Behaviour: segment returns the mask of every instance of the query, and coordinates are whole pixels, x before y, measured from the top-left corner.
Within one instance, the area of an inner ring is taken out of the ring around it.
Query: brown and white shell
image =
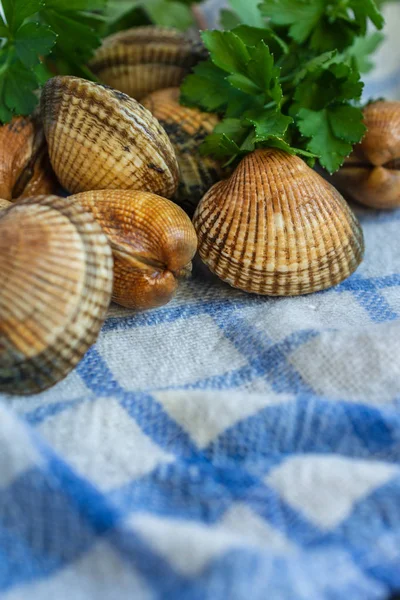
[[[191,68],[200,60],[206,57],[204,46],[198,41],[175,29],[151,26],[134,28],[114,34],[104,39],[102,46],[97,50],[89,66],[102,82],[119,90],[138,100],[156,90],[179,85]]]
[[[51,167],[47,151],[47,147],[43,129],[36,117],[13,117],[11,122],[0,127],[0,197],[11,201],[20,198],[41,194],[50,194],[56,192],[58,185],[54,173]]]
[[[173,200],[182,206],[191,217],[199,201],[212,185],[222,179],[227,173],[218,161],[208,156],[201,155],[200,146],[208,135],[212,133],[219,120],[216,115],[203,112],[197,109],[183,106],[179,103],[180,88],[170,88],[154,92],[141,101],[158,120],[169,136],[176,154],[180,170],[180,182]]]
[[[150,193],[129,191],[95,191],[77,194],[71,198],[80,203],[85,209],[90,211],[106,233],[112,248],[114,259],[114,279],[113,300],[123,306],[136,309],[147,309],[167,304],[177,289],[179,279],[189,274],[191,270],[191,262],[197,248],[197,237],[193,226],[189,218],[181,208],[171,201]]]
[[[66,376],[79,361],[97,336],[106,314],[112,292],[112,259],[111,250],[106,237],[92,215],[70,200],[53,196],[43,196],[18,201],[0,214],[0,391],[12,394],[29,394],[41,391],[53,385]]]
[[[337,190],[306,165],[300,158],[275,149],[259,149],[246,156],[240,163],[230,178],[214,185],[201,201],[194,216],[194,223],[198,236],[200,257],[215,274],[234,287],[253,293],[283,296],[305,294],[331,287],[346,279],[357,267],[362,259],[364,247],[362,230],[356,218]]]
[[[367,128],[367,132],[361,143],[355,146],[353,153],[345,162],[343,166],[333,177],[333,182],[342,191],[350,197],[367,206],[380,209],[389,209],[400,207],[400,102],[379,101],[367,105],[364,109],[364,122]]]
[[[44,87],[41,99],[41,112],[52,165],[62,185],[71,193],[101,189],[133,189],[144,190],[170,197],[174,194],[178,184],[178,167],[174,151],[166,133],[148,110],[131,98],[105,86],[74,77],[64,76],[50,79]]]

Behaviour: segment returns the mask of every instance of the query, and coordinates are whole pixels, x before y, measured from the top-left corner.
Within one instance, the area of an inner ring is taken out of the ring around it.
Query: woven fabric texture
[[[246,295],[213,279],[197,264],[195,276],[181,287],[175,301],[162,309],[136,314],[113,306],[99,339],[75,371],[52,390],[30,398],[0,396],[0,598],[7,600],[159,600],[344,600],[383,600],[400,586],[400,212],[384,212],[355,208],[365,232],[366,258],[356,274],[334,289],[306,297],[276,299]],[[400,73],[395,51],[400,20],[400,8],[393,4],[387,11],[390,40],[379,54],[379,67],[369,81],[368,95],[400,97]]]

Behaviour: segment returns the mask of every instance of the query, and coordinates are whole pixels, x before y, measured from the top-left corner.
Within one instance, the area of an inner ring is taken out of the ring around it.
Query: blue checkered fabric
[[[161,309],[138,314],[113,306],[98,341],[73,373],[52,390],[30,398],[0,396],[0,598],[10,600],[151,600],[245,600],[367,600],[384,599],[400,585],[400,212],[381,212],[356,208],[364,229],[367,250],[365,260],[355,275],[334,289],[310,296],[276,299],[246,295],[218,282],[197,265],[194,277],[183,285],[174,301]],[[397,65],[387,65],[388,49],[382,49],[383,65],[371,81],[371,92],[381,87],[394,97],[399,84]],[[399,9],[389,8],[389,30],[398,31]]]

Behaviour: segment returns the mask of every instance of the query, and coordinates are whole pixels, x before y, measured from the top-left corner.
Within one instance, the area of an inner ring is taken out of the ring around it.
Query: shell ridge
[[[336,210],[332,207],[332,219],[335,223],[343,254],[347,261],[349,268],[355,257],[356,246],[359,247],[358,238],[362,232],[360,226],[353,213],[347,204],[335,190],[331,197],[331,201],[336,205]],[[341,220],[338,215],[339,211],[347,218]],[[346,244],[343,243],[343,238],[346,238]],[[339,228],[342,233],[344,235],[340,235]],[[325,211],[328,206],[325,205]]]
[[[255,264],[257,259],[257,252],[258,248],[257,241],[261,237],[261,233],[259,230],[260,222],[265,220],[265,216],[263,215],[263,211],[259,210],[259,205],[258,198],[253,207],[254,213],[253,212],[254,232],[252,242],[253,247],[249,264],[250,266]],[[249,166],[249,170],[252,171],[250,177],[250,181],[252,177],[255,180],[256,175],[254,167],[250,162]],[[265,254],[265,244],[264,244],[261,261],[265,265],[266,252]],[[257,292],[260,286],[260,281],[257,281],[255,287],[255,291]]]
[[[13,393],[31,393],[45,389],[64,377],[76,364],[86,350],[93,342],[104,319],[111,295],[112,275],[111,251],[101,230],[90,215],[64,198],[50,196],[25,199],[7,211],[7,216],[17,218],[22,224],[24,216],[30,221],[37,219],[38,227],[50,227],[49,245],[57,236],[52,212],[59,213],[60,221],[58,227],[75,230],[76,236],[68,241],[64,251],[80,258],[84,277],[73,279],[74,286],[68,293],[74,294],[68,300],[65,312],[58,316],[59,320],[57,327],[53,324],[57,308],[64,297],[54,293],[54,279],[42,295],[40,289],[41,281],[47,281],[48,274],[39,271],[35,279],[34,271],[30,273],[22,262],[18,267],[18,274],[6,289],[0,290],[2,313],[5,303],[9,321],[0,321],[0,336],[5,344],[4,366],[0,367],[0,390]],[[31,291],[26,307],[21,305],[22,297],[8,307],[7,297],[15,282],[22,274],[22,282],[34,276],[34,285],[29,284]],[[10,335],[11,320],[20,314],[24,311],[24,324]],[[63,267],[59,274],[69,280],[68,270]],[[49,310],[44,318],[39,317],[44,313],[46,303]],[[34,269],[44,269],[39,260]],[[34,338],[36,346],[30,347]],[[51,246],[44,251],[53,251]],[[50,210],[44,211],[44,205]]]
[[[296,202],[295,205],[296,212],[301,223],[303,245],[305,249],[306,257],[308,268],[307,267],[308,284],[310,289],[314,289],[316,287],[316,283],[314,271],[311,267],[313,262],[312,253],[312,248],[314,248],[317,255],[318,244],[316,237],[316,230],[312,226],[308,212],[304,213],[300,208]],[[302,274],[300,266],[302,262],[300,257],[298,274],[299,278],[297,289],[299,292],[302,284],[300,279]],[[311,233],[311,246],[308,242],[306,234],[306,224],[307,222]],[[299,182],[299,187],[304,186],[304,182]]]
[[[275,220],[271,222],[274,232],[275,243],[274,262],[274,268],[272,274],[272,281],[270,285],[272,285],[271,294],[275,294],[276,291],[280,292],[282,286],[277,276],[280,274],[280,265],[279,252],[284,251],[287,257],[288,255],[288,234],[286,220],[284,214],[281,197],[281,193],[277,187],[276,182],[277,176],[282,183],[280,173],[278,156],[279,158],[280,154],[279,152],[276,157],[272,153],[268,155],[272,164],[271,167],[274,168],[274,176],[273,180],[268,177],[269,190],[272,200],[273,213],[274,219],[277,212],[282,218],[282,224],[284,232],[284,246],[281,245],[281,236],[278,235]],[[285,283],[282,290],[285,290],[286,285]],[[277,207],[279,211],[275,211]]]
[[[248,292],[276,295],[297,295],[325,289],[341,281],[356,269],[361,259],[363,250],[362,232],[357,220],[338,192],[307,166],[302,159],[275,149],[258,149],[243,159],[230,179],[214,186],[205,196],[196,210],[194,222],[199,235],[199,254],[210,269],[226,282]]]
[[[241,200],[240,218],[236,219],[236,225],[234,230],[232,230],[232,224],[229,232],[231,237],[231,246],[233,253],[240,252],[233,262],[226,260],[225,267],[225,271],[222,276],[229,277],[233,284],[236,285],[246,270],[246,266],[242,264],[246,254],[246,243],[248,239],[250,226],[251,214],[248,200],[246,192],[246,188],[249,180],[249,174],[248,163],[244,167],[243,177],[238,180],[237,185],[237,195]],[[242,229],[244,233],[244,239],[240,243]],[[231,224],[235,221],[232,217]],[[239,244],[242,246],[239,251]],[[239,265],[243,265],[241,269]]]
[[[288,185],[287,179],[292,176],[292,171],[286,163],[281,168],[286,177],[286,180],[281,176],[281,183],[286,201],[293,229],[292,234],[294,239],[295,253],[295,264],[297,264],[297,269],[289,272],[296,276],[297,282],[291,282],[289,277],[287,276],[284,293],[296,292],[299,288],[299,282],[301,271],[301,266],[302,262],[301,251],[299,241],[300,237],[304,238],[304,232],[302,216],[298,206],[295,200],[295,195],[293,187]],[[299,236],[299,228],[296,227],[296,222],[301,222],[301,236]],[[279,163],[276,156],[275,159],[275,165],[277,172],[279,169]],[[309,250],[307,246],[307,254],[309,260]],[[286,220],[287,219],[283,219],[285,224]]]
[[[311,195],[316,209],[313,213],[318,224],[318,228],[313,225],[309,211],[300,211],[304,215],[308,222],[316,250],[315,259],[309,262],[308,270],[310,277],[310,285],[314,284],[316,289],[325,288],[331,284],[330,273],[326,270],[325,259],[329,257],[329,252],[328,248],[336,248],[329,228],[325,227],[328,219],[329,222],[329,214],[325,211],[324,197],[320,197],[320,181],[308,181],[308,190],[305,186],[304,181],[300,182],[299,187],[304,190],[306,194]],[[306,246],[308,247],[308,241],[306,238]]]
[[[236,190],[237,184],[236,180],[230,179],[225,192],[225,186],[221,185],[221,189],[224,189],[224,200],[221,206],[217,199],[214,200],[215,220],[214,222],[215,230],[212,243],[214,247],[211,250],[213,257],[213,266],[217,274],[218,274],[217,270],[224,270],[224,265],[230,259],[225,254],[223,250],[229,238],[233,220],[232,216],[235,212],[236,202],[227,202],[226,199],[227,195],[231,196],[235,193],[237,199],[237,194]],[[217,239],[225,229],[222,240]],[[217,245],[222,249],[218,251]]]
[[[46,84],[41,105],[45,127],[45,132],[49,143],[50,159],[63,185],[71,192],[81,191],[88,188],[142,188],[146,186],[153,191],[170,195],[174,190],[178,182],[178,171],[175,154],[166,134],[152,114],[134,100],[127,98],[119,99],[118,92],[72,77],[55,77]],[[97,140],[96,148],[97,166],[89,151],[94,144],[93,140]]]
[[[329,197],[332,207],[329,212],[327,200],[321,203],[321,210],[327,215],[325,219],[330,219],[332,227],[329,230],[335,252],[332,259],[327,254],[327,262],[331,283],[336,283],[350,275],[354,269],[355,255],[353,247],[353,243],[359,233],[359,228],[355,232],[350,223],[353,217],[354,218],[348,206],[335,191]],[[335,263],[338,269],[337,275],[333,271],[333,267]],[[347,218],[342,221],[339,217],[339,212]],[[345,223],[348,228],[346,232]]]
[[[318,253],[317,260],[310,263],[310,271],[315,271],[319,274],[324,286],[332,285],[337,276],[333,277],[332,266],[332,261],[336,264],[339,269],[339,273],[343,272],[341,263],[342,247],[341,240],[334,219],[334,210],[332,206],[328,210],[327,201],[328,188],[323,187],[320,180],[314,180],[309,182],[310,188],[310,192],[313,196],[316,208],[315,214],[319,224],[318,229],[321,234],[323,242],[323,251]],[[316,282],[316,286],[321,287],[321,283]],[[334,231],[331,230],[334,225]]]

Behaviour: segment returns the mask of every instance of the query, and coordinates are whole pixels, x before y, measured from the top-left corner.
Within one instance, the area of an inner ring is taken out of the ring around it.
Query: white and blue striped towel
[[[64,382],[43,394],[29,398],[0,397],[0,598],[7,600],[246,600],[384,600],[400,586],[400,213],[357,209],[365,232],[367,255],[358,272],[337,288],[311,296],[277,299],[245,295],[201,274],[182,286],[176,299],[166,307],[139,315],[113,306],[98,341],[79,366]],[[388,28],[392,41],[380,52],[379,67],[370,82],[371,95],[400,96],[400,81],[396,46],[400,20],[399,6],[388,8]]]

